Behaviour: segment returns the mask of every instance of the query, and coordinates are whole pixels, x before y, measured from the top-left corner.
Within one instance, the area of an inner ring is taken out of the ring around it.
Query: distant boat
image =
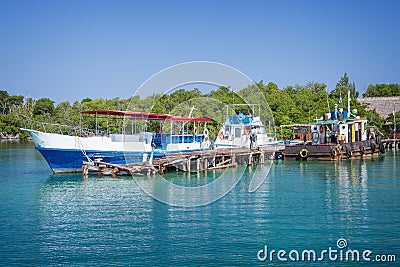
[[[109,133],[106,131],[77,129],[71,136],[62,132],[58,133],[21,128],[30,134],[35,144],[36,148],[43,156],[54,173],[75,172],[81,171],[83,161],[92,161],[99,160],[110,163],[129,163],[152,160],[150,158],[159,158],[171,153],[203,150],[210,149],[211,143],[208,137],[208,131],[206,127],[206,123],[212,121],[208,118],[192,118],[153,113],[109,110],[93,110],[81,112],[84,114],[92,114],[96,115],[96,127],[97,125],[97,115],[123,117],[128,119],[132,124],[132,131],[129,133]],[[144,127],[143,131],[135,132],[136,121],[159,121],[160,123],[153,129],[149,131],[146,123],[142,123]],[[162,123],[166,121],[170,122],[170,130],[167,134],[162,132]],[[191,128],[193,133],[189,133],[188,123],[194,123]],[[200,123],[204,123],[203,132],[199,133]]]
[[[230,104],[226,106],[227,108],[226,119],[221,128],[215,141],[214,146],[215,148],[240,147],[250,148],[251,142],[251,133],[253,128],[256,132],[256,140],[254,146],[278,145],[278,143],[273,134],[267,131],[261,120],[260,114],[254,116],[254,108],[261,106],[258,104]],[[229,114],[229,109],[236,108],[238,107],[245,108],[250,108],[252,109],[245,114],[242,110],[236,114],[232,115]]]

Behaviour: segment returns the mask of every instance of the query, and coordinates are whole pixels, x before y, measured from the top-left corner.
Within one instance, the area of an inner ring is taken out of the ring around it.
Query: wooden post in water
[[[248,158],[248,165],[252,165],[252,152],[250,152]]]
[[[191,162],[190,157],[187,161],[187,171],[190,172],[191,172]]]
[[[158,166],[158,174],[160,174],[161,176],[162,172],[162,168],[161,164],[159,165]]]
[[[187,163],[186,165],[183,161],[181,164],[182,167],[181,168],[183,172],[186,172],[187,170],[186,166],[187,168]]]
[[[231,155],[231,163],[232,165],[236,165],[236,155],[237,154],[233,153]]]

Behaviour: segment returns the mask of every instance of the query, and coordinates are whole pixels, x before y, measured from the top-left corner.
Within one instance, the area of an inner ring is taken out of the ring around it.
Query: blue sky
[[[80,100],[86,97],[125,98],[132,96],[138,87],[152,75],[172,65],[190,61],[214,61],[234,67],[247,75],[255,81],[276,82],[280,88],[296,84],[305,84],[311,81],[327,83],[329,91],[346,71],[361,93],[369,84],[384,83],[400,83],[400,21],[398,17],[400,1],[208,1],[90,1],[60,0],[10,1],[0,0],[0,89],[8,90],[10,94],[28,95],[35,98],[48,97],[58,102]]]

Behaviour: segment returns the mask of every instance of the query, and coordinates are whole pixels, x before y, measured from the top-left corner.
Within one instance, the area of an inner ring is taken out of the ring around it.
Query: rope
[[[86,151],[84,150],[82,142],[79,136],[76,136],[74,137],[78,139],[78,142],[77,142],[80,149],[82,153],[86,158],[90,165],[93,165],[94,164],[92,160],[88,157]]]

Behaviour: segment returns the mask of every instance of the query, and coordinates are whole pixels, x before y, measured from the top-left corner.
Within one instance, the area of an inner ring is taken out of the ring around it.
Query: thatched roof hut
[[[400,111],[400,99],[399,95],[394,97],[370,97],[360,98],[356,99],[361,103],[364,103],[369,104],[367,110],[371,110],[376,109],[377,113],[383,118],[387,118],[389,114],[393,113],[394,104],[396,107],[396,112]]]

